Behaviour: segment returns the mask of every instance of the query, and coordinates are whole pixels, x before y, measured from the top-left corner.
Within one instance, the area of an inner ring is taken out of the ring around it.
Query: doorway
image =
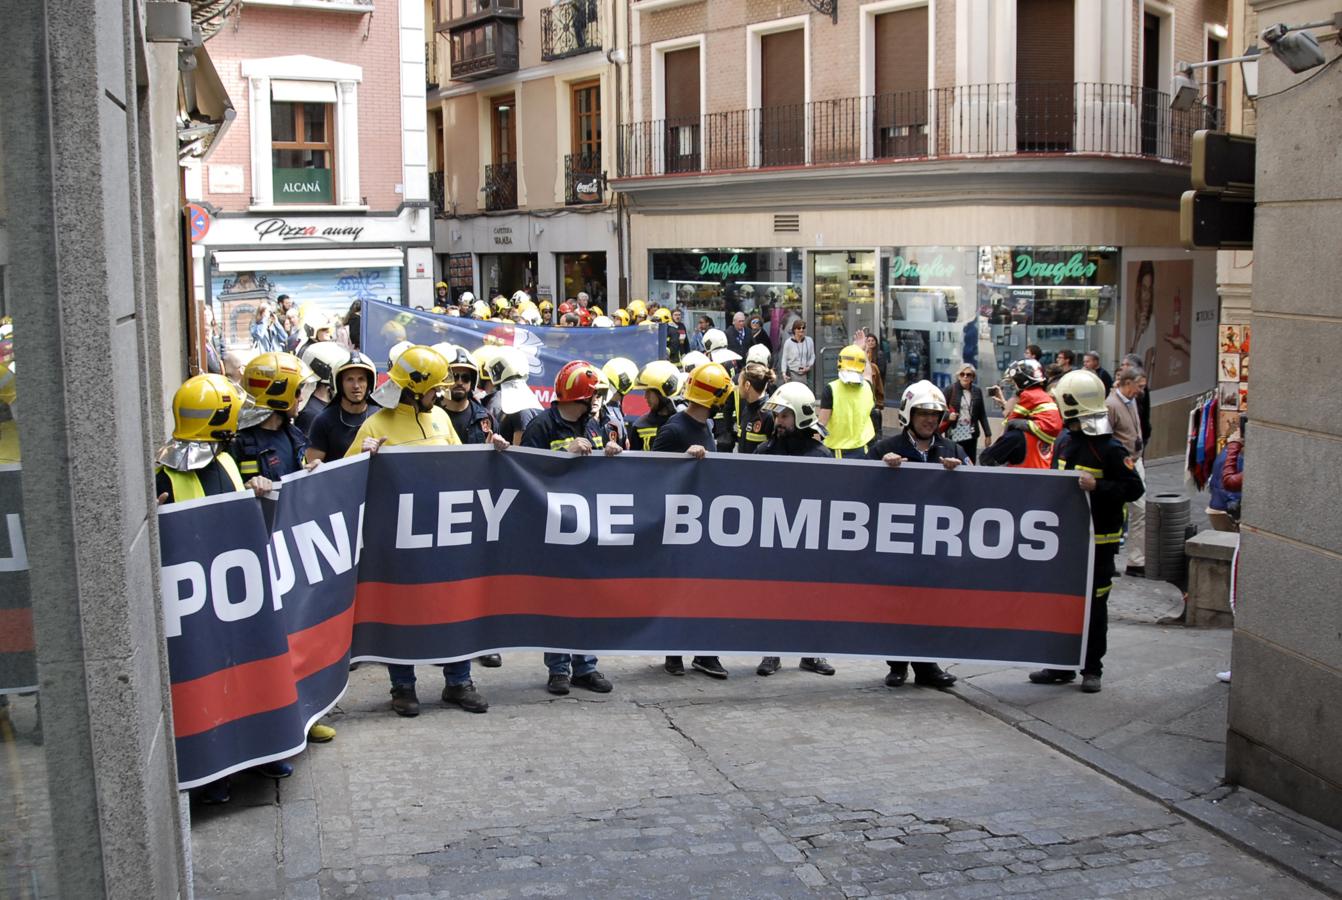
[[[851,344],[858,329],[869,330],[879,334],[878,307],[876,300],[876,252],[872,250],[841,250],[812,253],[810,270],[812,307],[811,314],[817,358],[816,390],[836,377],[838,357],[843,348]]]
[[[1162,99],[1160,91],[1161,53],[1163,20],[1161,16],[1148,12],[1143,12],[1142,44],[1141,151],[1144,155],[1157,155],[1160,148],[1160,131],[1159,127]]]
[[[805,160],[806,109],[805,102],[805,30],[797,29],[760,35],[761,81],[761,101],[759,135],[759,157],[761,167],[801,165]]]
[[[1018,152],[1066,152],[1072,150],[1075,100],[1074,55],[1074,0],[1017,0],[1018,22],[1042,23],[1017,30],[1016,85],[1016,124]]]

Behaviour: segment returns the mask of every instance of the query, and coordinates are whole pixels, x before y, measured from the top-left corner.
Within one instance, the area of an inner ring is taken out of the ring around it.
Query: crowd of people
[[[1106,602],[1125,519],[1134,534],[1140,529],[1141,450],[1149,429],[1138,405],[1141,370],[1126,361],[1109,390],[1098,364],[1050,372],[1030,356],[1011,364],[1001,385],[979,388],[974,366],[964,365],[948,395],[927,380],[909,385],[898,400],[896,433],[884,434],[876,342],[862,334],[839,354],[837,376],[815,393],[805,381],[816,363],[800,320],[779,355],[757,320],[738,313],[728,332],[697,322],[693,335],[671,328],[683,352],[642,365],[617,357],[600,366],[578,359],[565,365],[554,380],[552,405],[544,409],[529,384],[530,360],[522,349],[510,346],[396,345],[380,366],[357,349],[349,321],[308,330],[302,320],[280,347],[274,315],[257,314],[257,351],[240,372],[240,386],[217,372],[198,375],[184,383],[173,400],[174,433],[156,457],[160,504],[240,490],[265,495],[285,475],[386,446],[488,444],[499,450],[519,446],[579,456],[612,455],[631,450],[679,454],[694,459],[723,452],[804,457],[819,460],[878,460],[895,469],[905,462],[935,463],[949,469],[976,464],[1073,470],[1090,497],[1096,544],[1090,627],[1081,690],[1099,691],[1107,621]],[[559,313],[559,324],[580,327],[649,320],[679,324],[673,311],[635,301],[609,318],[582,296],[553,310],[524,296],[494,306],[464,295],[441,312],[529,322]],[[606,694],[613,686],[590,654],[545,653],[548,692],[561,696],[576,688]],[[479,714],[489,709],[472,676],[473,665],[499,666],[503,660],[495,655],[443,665],[442,702]],[[957,680],[935,662],[890,660],[886,685],[916,684],[943,689]],[[387,665],[392,711],[414,717],[420,708],[413,665]],[[720,680],[729,674],[717,656],[693,656],[688,668]],[[1028,676],[1035,683],[1059,684],[1076,679],[1074,671],[1045,669]],[[825,658],[801,658],[800,669],[826,676],[836,671]],[[990,401],[1004,412],[1002,433],[994,439],[986,412]],[[227,781],[201,789],[205,803],[227,800]],[[683,656],[666,656],[663,668],[673,677],[687,674]],[[641,391],[648,412],[625,415],[625,399]],[[760,677],[779,672],[781,658],[765,656],[755,670]],[[317,723],[308,736],[313,743],[332,740],[335,730]],[[263,774],[283,778],[288,764],[270,763]],[[389,375],[378,387],[379,367]]]

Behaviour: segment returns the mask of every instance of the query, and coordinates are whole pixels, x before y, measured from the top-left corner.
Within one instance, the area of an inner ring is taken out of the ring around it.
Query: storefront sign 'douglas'
[[[729,260],[715,260],[708,256],[700,256],[699,275],[713,275],[721,278],[736,277],[747,273],[747,265],[739,259],[738,255],[734,254]]]
[[[1066,280],[1086,281],[1094,276],[1097,270],[1096,263],[1086,262],[1082,253],[1076,252],[1065,262],[1050,263],[1035,261],[1031,255],[1022,253],[1016,256],[1013,274],[1013,282],[1028,279],[1037,281],[1051,280],[1054,285],[1062,284]]]
[[[895,256],[891,263],[890,275],[891,279],[906,278],[931,279],[947,279],[954,278],[956,274],[954,265],[946,262],[942,254],[938,254],[931,261],[920,263],[915,260],[907,260],[902,256]]]

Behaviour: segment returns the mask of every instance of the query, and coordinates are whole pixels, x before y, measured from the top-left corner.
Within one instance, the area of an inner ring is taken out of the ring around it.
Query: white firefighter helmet
[[[772,355],[768,347],[763,344],[756,344],[749,347],[746,357],[747,363],[755,363],[767,366],[771,365]]]
[[[817,422],[817,402],[814,394],[804,383],[790,382],[780,386],[764,401],[763,408],[772,412],[786,409],[791,411],[795,417],[797,431],[811,430]]]
[[[698,351],[690,351],[683,356],[680,363],[681,370],[686,373],[692,372],[696,367],[705,363],[711,361],[706,354]]]
[[[943,392],[928,380],[922,380],[908,386],[902,394],[898,414],[901,425],[906,428],[910,425],[914,409],[931,410],[944,414],[948,408]]]
[[[411,341],[406,340],[402,340],[393,345],[390,349],[388,354],[389,368],[393,367],[400,355],[414,345]]]
[[[1100,435],[1112,433],[1112,428],[1105,405],[1105,394],[1103,382],[1094,372],[1084,369],[1068,371],[1054,386],[1051,393],[1058,406],[1064,421],[1079,420],[1082,432],[1091,435]]]
[[[612,328],[616,326],[614,320],[607,316],[602,315],[594,317],[591,327],[600,328]]]
[[[498,386],[506,382],[518,379],[525,381],[529,373],[530,362],[526,354],[516,346],[500,346],[483,365],[491,381]]]
[[[705,353],[711,361],[723,364],[740,360],[740,355],[731,350],[727,349],[727,338],[724,332],[719,329],[713,328],[705,332],[702,339]]]

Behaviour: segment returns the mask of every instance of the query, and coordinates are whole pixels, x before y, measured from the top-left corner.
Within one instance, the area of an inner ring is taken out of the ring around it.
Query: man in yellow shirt
[[[403,446],[457,445],[461,443],[446,412],[437,405],[440,389],[450,374],[449,362],[443,355],[427,346],[412,346],[398,356],[390,369],[390,381],[400,388],[399,402],[393,408],[384,408],[364,421],[346,453],[347,457],[363,452],[376,453],[382,445]],[[470,712],[485,713],[489,704],[476,690],[471,677],[471,660],[463,660],[443,665],[445,685],[442,695],[443,702],[457,705]],[[399,715],[411,718],[419,714],[414,665],[387,664],[391,685],[392,708]]]
[[[838,379],[824,386],[819,402],[819,423],[828,430],[823,443],[840,459],[866,459],[868,445],[877,437],[871,415],[875,405],[875,396],[871,385],[866,379],[868,361],[865,349],[856,344],[844,348],[840,353],[838,365]]]

